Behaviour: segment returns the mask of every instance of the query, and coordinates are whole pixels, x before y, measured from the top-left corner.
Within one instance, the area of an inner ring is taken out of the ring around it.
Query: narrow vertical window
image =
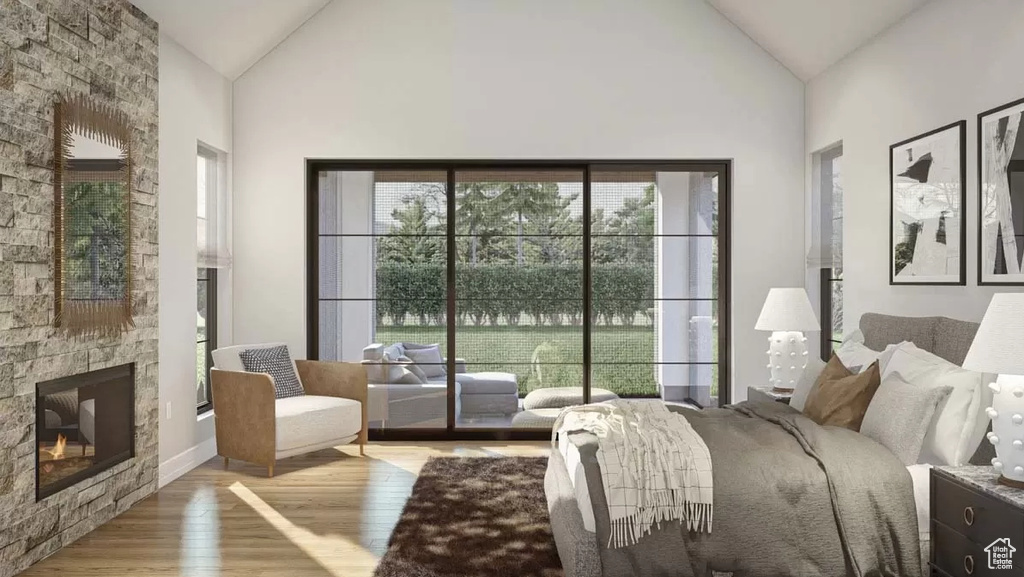
[[[197,148],[197,257],[196,377],[197,410],[200,414],[212,408],[212,397],[210,385],[210,370],[212,363],[212,351],[217,348],[217,290],[218,272],[229,267],[230,259],[226,249],[226,193],[224,184],[222,155],[203,146]]]
[[[821,357],[826,360],[841,343],[844,330],[843,315],[843,192],[841,172],[842,146],[838,145],[815,155],[819,207],[818,238],[816,243],[820,248],[819,260],[821,332]]]

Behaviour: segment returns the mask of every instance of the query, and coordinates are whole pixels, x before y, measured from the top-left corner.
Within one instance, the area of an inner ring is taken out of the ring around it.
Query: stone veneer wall
[[[158,473],[157,182],[158,158],[158,31],[156,23],[126,0],[0,0],[0,577],[12,576],[114,517],[156,489]],[[51,326],[54,318],[52,247],[53,150],[52,101],[57,92],[84,93],[127,112],[134,121],[136,177],[132,193],[135,275],[136,328],[118,338],[69,338]],[[36,382],[130,362],[136,363],[136,457],[36,504],[34,412]]]

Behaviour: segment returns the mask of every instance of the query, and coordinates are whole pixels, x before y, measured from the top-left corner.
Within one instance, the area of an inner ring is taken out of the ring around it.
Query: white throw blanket
[[[609,547],[616,548],[635,544],[663,520],[685,521],[688,530],[711,532],[713,495],[711,458],[707,447],[682,414],[669,411],[661,402],[614,400],[601,403],[565,408],[559,415],[553,428],[553,445],[557,435],[581,431],[590,432],[598,438],[597,456],[608,506],[611,527]]]

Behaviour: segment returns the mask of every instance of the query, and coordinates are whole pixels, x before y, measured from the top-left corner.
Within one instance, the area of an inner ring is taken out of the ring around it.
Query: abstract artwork
[[[979,285],[1024,285],[1024,274],[1022,262],[1024,255],[1024,138],[1018,137],[1023,128],[1024,99],[981,113],[978,118],[979,171]]]
[[[960,121],[890,146],[890,191],[891,195],[890,250],[890,285],[964,285],[966,281],[965,242],[965,184],[966,162],[965,151],[966,121]]]

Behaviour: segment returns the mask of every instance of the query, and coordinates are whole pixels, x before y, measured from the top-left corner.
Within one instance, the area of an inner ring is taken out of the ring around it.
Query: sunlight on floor
[[[286,518],[240,482],[235,482],[228,489],[245,503],[285,537],[332,575],[342,577],[349,575],[353,566],[363,566],[375,564],[379,558],[359,544],[336,535],[326,536],[318,535],[306,529],[299,527]]]
[[[180,549],[180,566],[182,575],[194,575],[202,573],[217,574],[222,566],[220,551],[220,535],[221,523],[216,511],[218,501],[215,489],[209,486],[198,489],[185,507],[182,516],[181,536],[203,535],[202,547],[197,546],[194,542],[183,539]]]

